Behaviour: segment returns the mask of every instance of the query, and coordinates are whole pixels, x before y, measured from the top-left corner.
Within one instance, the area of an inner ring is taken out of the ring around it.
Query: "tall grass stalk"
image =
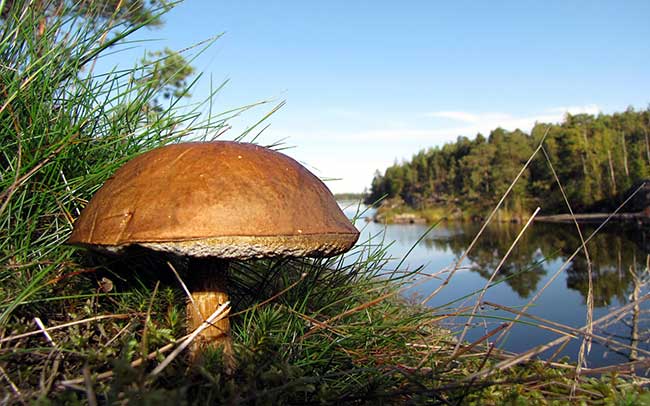
[[[496,205],[486,219],[477,234],[463,254],[463,255],[459,257],[447,278],[443,283],[426,297],[421,303],[424,304],[428,302],[444,288],[447,286],[457,270],[473,248],[485,229],[490,223],[510,193],[514,186],[536,156],[538,152],[542,149],[544,141],[548,133],[549,129],[548,128],[540,141],[538,146],[514,178]]]
[[[592,265],[588,249],[581,229],[577,221],[572,207],[562,185],[549,156],[545,149],[542,148],[543,155],[553,175],[553,177],[562,195],[564,201],[576,227],[576,231],[582,244],[582,248],[585,256],[587,268],[588,286],[586,302],[587,309],[586,320],[586,324],[587,328],[580,347],[576,368],[576,374],[579,374],[581,366],[586,365],[585,355],[590,352],[591,346],[591,335],[593,332],[593,310],[594,306],[593,295],[593,284]]]

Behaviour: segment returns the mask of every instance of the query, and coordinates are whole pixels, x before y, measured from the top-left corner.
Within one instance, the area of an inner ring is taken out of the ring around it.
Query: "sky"
[[[270,125],[257,142],[269,145],[281,139],[290,148],[283,151],[320,176],[334,193],[360,192],[369,187],[375,172],[408,158],[420,150],[453,142],[460,135],[473,138],[479,131],[486,135],[494,128],[530,130],[535,122],[560,122],[566,113],[611,113],[628,108],[647,109],[650,103],[650,1],[452,1],[284,1],[280,2],[187,0],[164,16],[164,27],[138,32],[136,38],[149,40],[131,51],[109,58],[102,63],[124,63],[132,54],[169,47],[178,51],[218,34],[222,36],[192,62],[202,75],[192,93],[191,103],[206,98],[214,86],[228,79],[227,85],[215,98],[212,110],[216,112],[261,101],[270,102],[234,120],[222,139],[233,139],[282,101],[287,103],[267,120]]]

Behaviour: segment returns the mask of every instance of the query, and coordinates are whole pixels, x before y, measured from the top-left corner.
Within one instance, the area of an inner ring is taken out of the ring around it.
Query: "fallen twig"
[[[0,343],[12,341],[43,333],[65,328],[80,324],[89,323],[95,321],[106,319],[124,319],[129,318],[135,316],[141,315],[144,313],[132,313],[128,314],[122,314],[102,315],[89,318],[72,322],[66,323],[60,325],[48,327],[43,329],[39,329],[35,331],[14,335],[0,339]]]

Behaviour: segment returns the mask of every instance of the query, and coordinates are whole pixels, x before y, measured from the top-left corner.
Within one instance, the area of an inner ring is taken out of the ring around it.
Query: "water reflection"
[[[499,279],[505,279],[505,283],[522,298],[526,298],[536,291],[540,280],[547,273],[539,263],[544,259],[531,236],[524,234],[518,244],[514,247],[507,260],[502,266],[499,272]],[[470,269],[486,279],[490,277],[507,252],[519,231],[513,227],[501,225],[485,229],[473,250],[468,254],[468,258],[471,262]],[[462,233],[455,234],[453,238],[444,239],[432,238],[430,243],[437,249],[451,249],[456,258],[460,257],[478,232],[478,227],[464,224]]]
[[[649,276],[646,265],[650,251],[650,236],[647,230],[637,229],[625,230],[615,227],[604,228],[587,243],[590,263],[582,250],[568,264],[563,265],[582,244],[574,225],[565,225],[534,223],[523,235],[496,276],[495,281],[502,281],[486,291],[485,300],[515,309],[524,307],[548,283],[548,287],[527,311],[538,317],[577,328],[586,325],[588,285],[588,264],[591,264],[594,298],[594,320],[607,315],[641,295],[648,293]],[[413,246],[417,244],[401,266],[411,269],[421,267],[424,273],[435,274],[452,266],[461,256],[479,231],[480,224],[440,224],[417,243],[428,227],[423,225],[384,225],[360,221],[356,224],[362,231],[361,242],[373,235],[379,235],[387,242],[395,241],[388,248],[389,254],[398,260],[387,263],[388,270],[395,266]],[[521,230],[522,225],[498,224],[486,229],[448,285],[426,303],[437,311],[452,313],[456,307],[475,303],[477,291],[481,291]],[[597,325],[595,332],[631,344],[643,351],[650,351],[650,323],[647,319],[648,303],[643,303],[638,310],[605,325]],[[537,345],[545,344],[559,336],[555,333],[525,324],[517,324],[510,332],[507,340],[498,344],[501,348],[515,352],[523,352]],[[634,350],[594,344],[588,358],[588,365],[594,367],[623,362],[638,356]],[[485,307],[465,338],[469,341],[477,340],[514,314]],[[426,298],[440,287],[441,279],[431,278],[416,282],[405,295]],[[579,340],[573,340],[558,354],[576,360],[580,344]],[[583,237],[588,238],[594,228],[583,228]],[[457,327],[462,328],[467,319],[457,319]],[[556,280],[551,279],[563,267]],[[553,350],[541,356],[550,356]]]
[[[633,279],[632,275],[644,267],[648,250],[648,232],[644,230],[622,230],[609,227],[598,232],[587,244],[590,263],[582,249],[566,268],[566,287],[580,292],[586,304],[588,288],[588,264],[591,264],[595,307],[611,306],[613,297],[621,302],[625,301]],[[540,281],[547,273],[543,263],[553,260],[564,262],[570,258],[576,248],[582,245],[575,226],[535,223],[520,239],[499,272],[500,278],[522,299],[528,298],[538,290]],[[470,269],[488,280],[520,231],[520,227],[508,224],[498,224],[486,228],[467,258],[471,261]],[[457,231],[447,236],[435,235],[426,237],[423,243],[427,248],[439,250],[451,250],[457,260],[461,256],[479,230],[478,226],[470,224],[456,224],[451,227]],[[583,238],[587,238],[594,229],[583,229]]]

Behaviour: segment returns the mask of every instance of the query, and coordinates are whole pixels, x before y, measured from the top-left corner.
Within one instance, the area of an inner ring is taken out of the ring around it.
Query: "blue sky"
[[[262,100],[287,101],[286,105],[270,118],[271,127],[262,135],[261,144],[283,139],[294,148],[284,151],[323,178],[341,178],[326,182],[334,192],[359,192],[368,187],[374,173],[423,149],[455,140],[459,134],[471,137],[499,126],[528,131],[535,121],[560,121],[565,112],[618,112],[629,106],[645,110],[650,103],[650,1],[416,1],[291,1],[275,2],[187,0],[164,17],[165,25],[159,29],[142,31],[137,37],[157,40],[145,43],[149,49],[181,49],[221,33],[225,34],[193,63],[205,75],[193,91],[192,102],[208,96],[210,79],[215,83],[230,79],[226,89],[216,97],[214,109],[220,111]],[[269,104],[237,119],[224,139],[233,138],[272,108]]]

